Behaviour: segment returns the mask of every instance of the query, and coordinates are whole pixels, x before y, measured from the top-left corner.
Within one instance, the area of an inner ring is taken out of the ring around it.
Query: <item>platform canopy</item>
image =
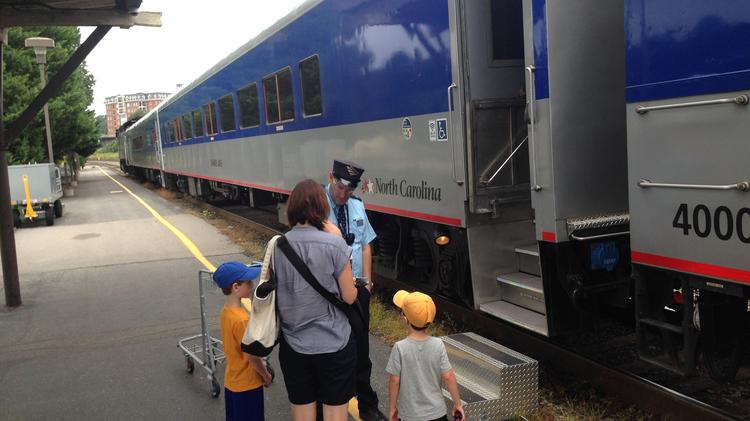
[[[114,26],[126,28],[136,25],[141,26],[161,26],[161,13],[155,12],[142,12],[138,11],[143,0],[0,0],[0,28],[27,26]]]

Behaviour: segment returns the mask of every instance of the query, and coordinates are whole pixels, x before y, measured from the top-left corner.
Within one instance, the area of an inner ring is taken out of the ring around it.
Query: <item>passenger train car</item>
[[[282,204],[298,180],[311,177],[324,182],[333,158],[353,160],[366,169],[358,195],[363,199],[376,232],[374,271],[454,299],[543,336],[554,337],[585,328],[605,308],[634,308],[640,355],[646,360],[684,374],[693,374],[700,351],[715,379],[733,377],[747,336],[747,300],[750,293],[750,217],[748,187],[747,97],[750,86],[750,46],[736,41],[750,36],[750,6],[739,0],[630,0],[565,2],[548,0],[310,0],[257,36],[120,134],[122,169],[199,197],[223,196],[256,206]]]

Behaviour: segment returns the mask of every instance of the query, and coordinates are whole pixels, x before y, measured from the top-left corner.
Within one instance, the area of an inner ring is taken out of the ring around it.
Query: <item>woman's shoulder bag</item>
[[[273,271],[274,257],[274,252],[277,241],[284,236],[276,235],[267,244],[258,284],[253,294],[250,316],[242,341],[241,347],[242,351],[255,356],[262,357],[268,356],[278,342],[280,324],[277,312],[276,299],[276,277]]]

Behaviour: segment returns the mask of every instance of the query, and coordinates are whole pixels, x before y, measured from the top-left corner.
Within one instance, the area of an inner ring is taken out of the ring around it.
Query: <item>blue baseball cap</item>
[[[230,261],[220,265],[213,274],[213,280],[221,289],[229,286],[238,281],[250,281],[258,278],[261,272],[261,264],[255,264],[249,266],[237,261]]]

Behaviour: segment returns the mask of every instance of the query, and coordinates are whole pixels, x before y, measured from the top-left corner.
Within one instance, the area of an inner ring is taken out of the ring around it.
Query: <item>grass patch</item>
[[[115,161],[115,162],[119,161],[119,152],[102,152],[98,151],[88,157],[89,160],[104,161]]]
[[[266,246],[271,237],[258,232],[252,228],[236,224],[218,217],[215,212],[208,209],[201,208],[186,200],[178,199],[182,207],[187,210],[192,214],[203,219],[217,229],[224,235],[229,238],[232,243],[240,247],[245,255],[256,261],[262,261],[265,252]]]
[[[404,338],[408,335],[408,329],[401,315],[400,311],[396,306],[392,304],[392,296],[387,296],[375,294],[370,302],[370,333],[392,346],[396,342]],[[437,337],[448,335],[462,331],[457,324],[443,314],[427,329],[427,334]]]

